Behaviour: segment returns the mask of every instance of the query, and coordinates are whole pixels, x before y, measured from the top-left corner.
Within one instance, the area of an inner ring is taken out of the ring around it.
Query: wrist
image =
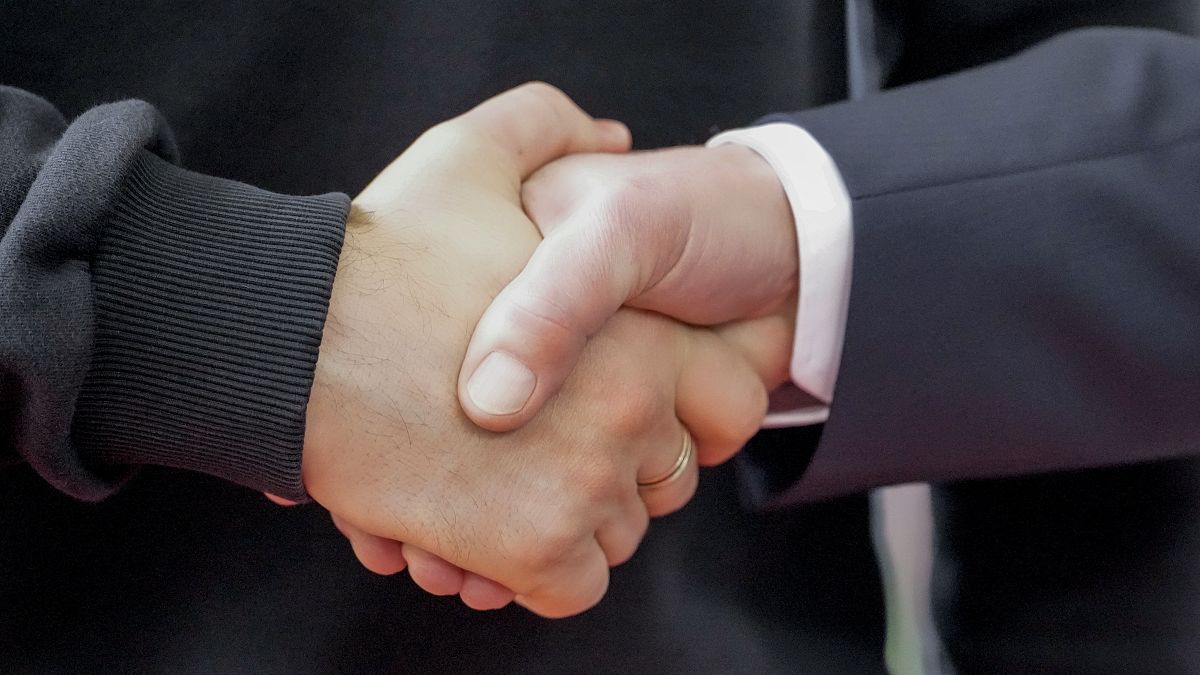
[[[796,227],[793,213],[783,186],[774,168],[755,150],[739,144],[723,144],[703,150],[713,159],[707,169],[720,182],[708,188],[707,200],[719,199],[724,227],[737,227],[745,246],[752,254],[747,262],[752,265],[761,297],[768,300],[755,315],[778,312],[795,301],[799,277],[799,259]]]
[[[304,440],[300,471],[302,485],[312,498],[323,504],[323,487],[318,481],[329,474],[332,462],[337,461],[323,452],[328,448],[340,448],[346,444],[346,432],[344,428],[347,418],[359,411],[351,411],[356,367],[363,364],[345,355],[353,352],[353,347],[347,349],[343,344],[358,333],[353,329],[354,315],[360,311],[359,294],[353,291],[358,285],[353,278],[366,261],[367,243],[374,225],[368,212],[352,201],[347,219],[343,243],[331,292],[306,410]]]
[[[747,147],[757,153],[772,167],[785,191],[794,218],[799,269],[794,351],[790,375],[796,384],[822,401],[831,401],[836,380],[845,328],[853,250],[851,201],[834,160],[817,141],[801,127],[786,122],[774,122],[760,126],[730,131],[715,137],[708,142],[709,148],[730,144]]]

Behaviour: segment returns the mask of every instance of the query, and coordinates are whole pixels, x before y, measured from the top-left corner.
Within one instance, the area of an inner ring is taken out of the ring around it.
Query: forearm
[[[1195,40],[1145,31],[1088,31],[1057,39],[1005,62],[857,102],[781,117],[810,131],[838,164],[853,203],[854,259],[845,341],[831,415],[811,464],[786,495],[792,499],[814,498],[909,480],[956,479],[1094,466],[1175,456],[1200,449],[1200,324],[1200,229],[1194,224],[1200,201],[1195,179],[1200,172],[1200,47]]]
[[[0,394],[7,410],[0,433],[3,452],[29,463],[53,485],[80,498],[98,499],[113,489],[132,465],[151,463],[201,471],[287,496],[303,496],[299,473],[305,410],[348,204],[346,196],[287,197],[178,169],[171,135],[151,106],[130,101],[93,109],[68,126],[48,103],[17,89],[0,89],[0,166],[3,237],[0,241]]]

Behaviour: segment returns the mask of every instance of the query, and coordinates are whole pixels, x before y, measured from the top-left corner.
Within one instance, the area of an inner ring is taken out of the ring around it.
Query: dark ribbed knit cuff
[[[293,499],[304,499],[300,468],[307,403],[349,206],[348,197],[338,194],[309,197],[282,196],[239,183],[188,172],[145,152],[134,165],[93,262],[93,286],[97,326],[94,357],[77,405],[73,435],[90,462],[107,466],[153,464],[198,471]]]

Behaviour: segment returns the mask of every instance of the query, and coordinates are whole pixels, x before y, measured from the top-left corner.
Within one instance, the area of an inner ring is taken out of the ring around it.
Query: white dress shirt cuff
[[[793,405],[788,401],[803,398],[781,391],[772,396],[772,411],[763,425],[767,427],[798,426],[823,422],[828,417],[828,406],[832,401],[843,344],[851,279],[853,249],[851,201],[838,169],[830,156],[811,135],[799,126],[785,123],[770,124],[720,133],[708,142],[709,147],[727,143],[736,143],[754,150],[770,164],[778,176],[791,206],[797,231],[800,276],[795,334],[790,371],[793,384],[816,400],[807,405]]]

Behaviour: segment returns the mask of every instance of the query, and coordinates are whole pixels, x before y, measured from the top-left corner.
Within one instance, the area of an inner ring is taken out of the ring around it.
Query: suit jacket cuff
[[[800,275],[795,336],[791,366],[792,383],[811,396],[807,397],[788,396],[789,392],[780,392],[773,400],[772,412],[763,425],[768,427],[799,426],[823,422],[828,415],[828,404],[832,402],[842,348],[849,294],[853,247],[850,199],[834,161],[816,140],[800,126],[783,121],[756,127],[725,132],[709,140],[709,146],[731,143],[744,145],[761,155],[776,172],[788,198],[796,224]],[[804,398],[816,399],[803,406],[794,403]]]

